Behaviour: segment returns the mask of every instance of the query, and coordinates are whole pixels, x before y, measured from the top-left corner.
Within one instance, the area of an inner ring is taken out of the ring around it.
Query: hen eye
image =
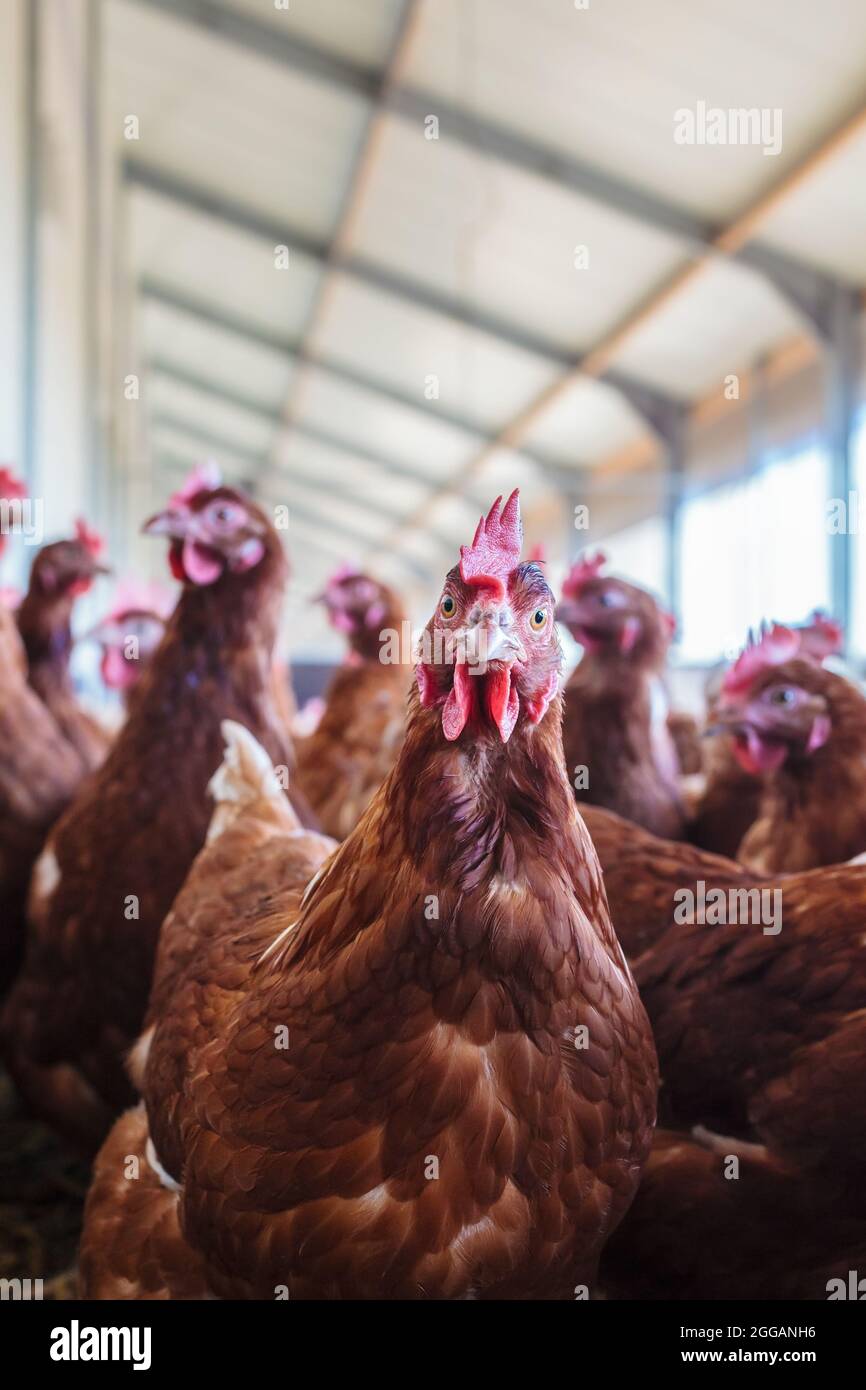
[[[780,688],[772,692],[770,699],[774,703],[781,704],[792,704],[795,700],[795,691],[790,688]]]
[[[597,595],[597,601],[600,607],[612,607],[614,604],[613,596],[607,591],[603,591]]]
[[[532,615],[530,619],[530,625],[533,630],[540,631],[545,626],[548,616],[546,610],[539,608]]]
[[[456,610],[456,603],[454,599],[451,595],[445,595],[442,599],[440,605],[440,611],[443,616],[448,617],[453,616]]]
[[[224,502],[216,503],[210,510],[209,514],[212,522],[224,526],[236,523],[240,520],[240,509],[230,503]]]

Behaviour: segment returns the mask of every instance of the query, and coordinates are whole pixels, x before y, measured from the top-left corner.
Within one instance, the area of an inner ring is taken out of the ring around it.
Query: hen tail
[[[278,774],[265,750],[246,727],[233,720],[225,720],[220,724],[225,746],[223,760],[208,784],[208,790],[215,803],[215,809],[207,835],[208,844],[216,838],[243,813],[254,808],[257,814],[263,814],[288,829],[298,829],[301,823],[284,793]]]

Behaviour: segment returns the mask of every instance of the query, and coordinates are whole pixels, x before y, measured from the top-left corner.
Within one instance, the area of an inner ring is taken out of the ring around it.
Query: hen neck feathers
[[[470,959],[492,979],[511,982],[520,995],[532,996],[552,968],[574,974],[590,936],[622,970],[626,968],[611,925],[598,861],[565,776],[560,733],[561,700],[557,697],[539,726],[521,722],[506,745],[494,737],[446,742],[441,727],[441,709],[422,709],[413,690],[406,739],[399,760],[363,818],[310,891],[298,924],[271,959],[276,967],[301,964],[314,969],[370,930],[370,950],[389,969],[388,961],[413,959],[422,979],[434,969],[433,961]]]

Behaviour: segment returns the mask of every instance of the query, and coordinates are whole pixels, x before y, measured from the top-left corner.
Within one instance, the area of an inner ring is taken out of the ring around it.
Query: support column
[[[671,612],[678,618],[681,606],[681,528],[685,463],[685,435],[686,421],[684,412],[673,413],[665,426],[664,437],[666,452],[665,511],[666,533],[666,599]]]
[[[849,504],[855,489],[853,458],[853,427],[857,405],[860,349],[858,326],[860,310],[859,294],[839,285],[835,292],[830,320],[830,330],[825,345],[826,399],[826,425],[829,455],[829,496],[844,500],[848,524],[842,533],[830,535],[831,594],[833,615],[842,623],[847,635],[851,617],[854,529],[858,508],[855,501],[853,518]]]

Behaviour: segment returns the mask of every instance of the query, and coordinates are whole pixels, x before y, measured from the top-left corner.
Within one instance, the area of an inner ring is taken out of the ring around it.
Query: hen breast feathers
[[[294,921],[295,899],[275,894],[240,912],[224,909],[211,959],[205,951],[182,1007],[159,1005],[159,984],[144,1088],[161,1160],[184,1184],[177,1198],[184,1235],[204,1260],[210,1290],[228,1296],[272,1298],[285,1285],[293,1297],[572,1297],[575,1284],[592,1282],[603,1241],[628,1206],[649,1141],[656,1099],[654,1054],[643,1011],[611,928],[598,869],[558,761],[558,709],[554,705],[526,751],[510,743],[506,760],[473,772],[464,749],[443,746],[438,711],[421,711],[413,700],[413,723],[398,764],[361,821],[312,887],[297,925],[251,970],[230,946],[235,1002],[215,981],[228,941],[260,942]],[[107,1149],[96,1170],[108,1203],[112,1198]],[[500,860],[506,842],[512,875],[504,880]],[[87,1226],[99,1231],[94,1195]],[[588,1029],[586,1047],[575,1045],[581,1023]]]

